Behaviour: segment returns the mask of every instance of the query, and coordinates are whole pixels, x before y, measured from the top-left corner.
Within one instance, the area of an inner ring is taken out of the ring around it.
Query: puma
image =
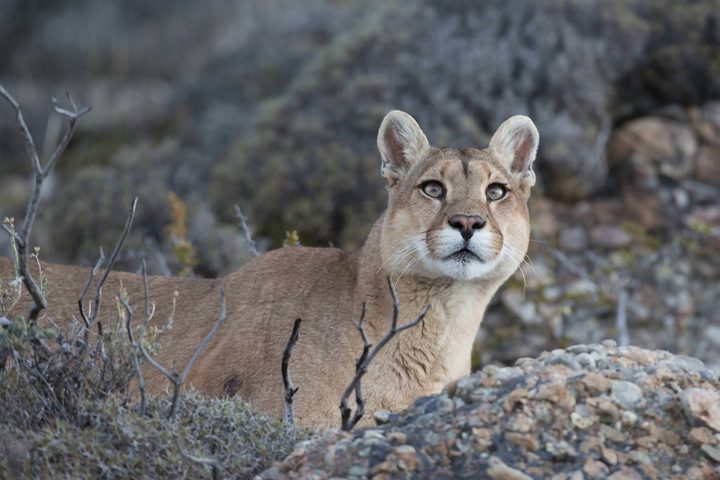
[[[404,112],[392,111],[383,119],[378,135],[381,169],[388,191],[388,207],[374,225],[363,247],[353,254],[332,248],[286,247],[266,253],[221,279],[198,279],[149,277],[150,295],[156,309],[152,322],[162,324],[173,314],[173,325],[160,336],[159,362],[182,367],[219,315],[221,285],[227,293],[227,320],[191,372],[187,383],[202,393],[213,396],[238,395],[272,416],[281,417],[285,405],[280,360],[295,318],[304,319],[289,369],[298,391],[295,397],[295,414],[298,424],[317,427],[340,426],[339,398],[354,374],[355,362],[362,350],[362,339],[354,324],[366,303],[366,332],[374,343],[388,331],[393,305],[387,279],[395,285],[400,306],[400,324],[414,320],[425,305],[431,306],[422,324],[399,333],[375,359],[361,383],[366,403],[366,424],[377,409],[398,411],[420,396],[437,393],[447,384],[470,372],[471,347],[491,297],[520,265],[528,247],[530,229],[527,202],[535,177],[532,168],[539,142],[538,130],[527,116],[513,116],[502,124],[485,149],[443,149],[432,147],[414,119]],[[49,308],[40,315],[43,321],[63,322],[78,316],[77,299],[88,277],[88,269],[43,263]],[[117,318],[117,303],[111,300],[121,285],[127,291],[135,312],[143,312],[143,277],[115,271],[106,282],[101,318]],[[144,367],[149,390],[166,389],[167,381],[149,367]],[[13,276],[12,261],[0,258],[0,276],[5,282]],[[9,315],[25,313],[31,304],[27,292]]]

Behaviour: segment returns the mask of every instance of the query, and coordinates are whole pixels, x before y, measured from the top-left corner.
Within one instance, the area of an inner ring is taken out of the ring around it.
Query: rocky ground
[[[598,344],[578,345],[543,353],[537,358],[520,358],[513,367],[488,367],[463,379],[440,395],[418,399],[408,410],[398,414],[376,413],[377,427],[349,433],[332,430],[311,441],[300,443],[290,456],[261,475],[265,479],[296,478],[491,478],[496,480],[565,479],[720,479],[720,383],[718,375],[693,358],[634,347],[618,347],[612,339]]]

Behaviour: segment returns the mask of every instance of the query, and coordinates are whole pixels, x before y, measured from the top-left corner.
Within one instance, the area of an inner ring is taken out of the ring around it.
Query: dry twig
[[[364,401],[361,389],[361,378],[367,371],[370,364],[379,352],[396,334],[413,327],[423,321],[430,307],[428,303],[414,320],[398,326],[399,304],[396,291],[389,277],[388,283],[393,303],[393,309],[390,329],[378,342],[373,349],[364,327],[366,305],[363,303],[360,317],[357,326],[363,341],[363,351],[357,362],[355,375],[348,386],[342,394],[340,407],[342,423],[341,428],[345,431],[351,430],[364,415]],[[348,398],[355,391],[356,407],[356,413],[351,417],[352,410],[348,405]]]
[[[289,364],[293,349],[299,338],[299,328],[302,320],[299,318],[295,320],[290,338],[289,338],[282,357],[282,374],[285,391],[285,405],[284,422],[286,426],[286,431],[290,431],[294,425],[294,421],[293,398],[299,387],[294,387],[289,371]]]
[[[211,467],[212,477],[213,480],[217,480],[219,477],[219,464],[217,460],[213,458],[196,456],[189,453],[181,446],[178,440],[176,440],[176,444],[180,452],[181,456],[190,461],[196,463],[203,465],[207,465]]]
[[[90,287],[97,273],[104,262],[106,257],[101,246],[100,248],[100,255],[95,265],[91,270],[86,284],[81,293],[80,299],[78,300],[78,304],[81,317],[87,330],[91,328],[88,318],[84,310],[83,299]]]
[[[141,371],[138,358],[139,348],[134,336],[132,324],[133,315],[133,311],[125,298],[124,298],[118,293],[117,298],[123,307],[126,313],[126,327],[128,338],[130,343],[131,359],[135,372],[138,383],[138,387],[141,399],[140,408],[140,414],[144,416],[146,412],[147,399],[146,398],[144,378]]]
[[[246,242],[251,253],[255,256],[259,256],[260,254],[255,241],[252,235],[252,232],[248,222],[247,217],[243,213],[238,204],[234,205],[236,217],[238,220],[240,226],[244,233]]]
[[[79,310],[84,323],[87,328],[86,333],[86,343],[90,330],[97,321],[99,335],[103,336],[102,323],[97,319],[101,303],[102,295],[102,288],[114,266],[120,251],[130,231],[135,215],[138,201],[138,197],[135,197],[132,202],[124,228],[115,246],[102,276],[96,286],[96,292],[92,308],[89,315],[85,312],[83,304],[85,296],[98,270],[104,259],[103,253],[101,250],[101,256],[95,266],[91,271],[88,281],[78,301]]]
[[[619,346],[627,346],[629,343],[629,332],[627,322],[627,310],[628,292],[621,280],[618,280],[618,295],[616,315],[616,320],[617,342]]]
[[[198,345],[193,355],[181,373],[171,372],[151,356],[147,351],[144,344],[145,329],[147,325],[148,318],[146,317],[141,329],[140,350],[145,360],[156,369],[172,383],[174,387],[174,393],[171,406],[167,416],[169,420],[175,415],[180,395],[181,388],[195,364],[204,350],[215,335],[226,319],[226,310],[225,291],[223,287],[221,290],[221,311],[218,319],[208,333]]]
[[[25,148],[33,168],[33,186],[22,225],[18,233],[10,223],[1,223],[0,227],[12,238],[16,245],[18,254],[18,273],[35,304],[28,315],[28,321],[35,322],[40,312],[47,307],[47,301],[42,290],[33,277],[28,267],[28,258],[29,238],[38,210],[42,186],[47,176],[54,166],[69,143],[75,131],[77,119],[89,112],[89,107],[79,109],[70,95],[66,95],[72,109],[61,108],[58,104],[57,100],[53,98],[53,110],[58,114],[68,119],[68,128],[57,146],[44,166],[38,154],[34,140],[24,118],[21,107],[15,98],[0,84],[0,94],[11,106],[15,112],[16,118],[25,141]]]

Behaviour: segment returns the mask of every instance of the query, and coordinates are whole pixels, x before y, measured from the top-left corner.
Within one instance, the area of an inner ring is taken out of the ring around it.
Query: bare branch
[[[148,316],[143,323],[141,330],[140,350],[145,360],[156,369],[172,383],[174,388],[174,392],[171,406],[168,413],[167,418],[170,419],[175,415],[180,396],[181,388],[199,357],[225,321],[226,317],[226,308],[225,291],[223,287],[221,290],[221,309],[219,318],[208,333],[198,345],[193,355],[181,374],[175,372],[171,372],[151,356],[147,351],[144,344],[145,329],[147,324]],[[147,285],[147,275],[144,273],[146,285]]]
[[[90,325],[87,314],[84,309],[83,299],[90,287],[95,276],[106,259],[102,247],[100,247],[100,255],[95,265],[91,270],[88,280],[84,288],[78,301],[78,305],[81,317],[85,325],[86,329],[90,329]]]
[[[393,309],[390,329],[378,342],[373,349],[364,327],[365,312],[366,306],[362,305],[361,316],[357,326],[363,340],[363,351],[356,364],[356,372],[350,383],[341,396],[341,402],[340,406],[342,423],[342,429],[348,431],[352,429],[362,417],[364,413],[364,402],[361,389],[361,380],[375,357],[396,334],[417,325],[423,321],[430,307],[428,303],[414,320],[397,326],[399,315],[399,303],[395,289],[392,283],[388,277],[388,282],[393,304]],[[348,398],[355,391],[356,405],[356,413],[350,418],[351,410],[348,404]]]
[[[118,300],[122,305],[126,313],[126,328],[131,350],[131,358],[138,383],[138,388],[140,392],[141,399],[140,410],[140,414],[144,416],[146,412],[146,408],[147,402],[146,398],[144,378],[141,371],[138,358],[139,348],[134,336],[132,327],[133,311],[127,301],[119,294],[117,296]]]
[[[237,218],[241,228],[243,230],[248,247],[251,253],[255,256],[259,256],[260,254],[255,241],[252,235],[252,232],[248,222],[247,218],[240,209],[239,205],[236,204],[234,205],[236,217]]]
[[[142,272],[144,292],[145,321],[145,325],[149,319],[151,315],[149,296],[149,283],[147,271],[147,267],[145,259],[143,257],[142,264]]]
[[[616,320],[617,342],[619,346],[627,346],[629,343],[629,334],[627,322],[627,310],[628,292],[619,279],[618,282],[618,296],[616,316]]]
[[[196,348],[195,352],[183,371],[180,377],[181,381],[185,381],[194,365],[202,353],[224,322],[226,318],[226,310],[225,291],[223,287],[221,290],[221,310],[219,318],[208,333]]]
[[[294,387],[289,372],[289,364],[293,349],[299,338],[299,328],[302,321],[299,317],[294,323],[291,335],[284,350],[282,358],[282,370],[283,382],[285,390],[285,407],[284,420],[286,427],[286,431],[290,431],[294,425],[294,420],[293,399],[295,394],[298,390],[298,387]]]
[[[138,197],[135,197],[132,202],[125,225],[112,253],[102,276],[96,286],[96,294],[93,303],[93,307],[89,317],[84,320],[89,330],[94,325],[97,319],[101,303],[102,295],[102,288],[114,266],[120,251],[130,231],[135,215],[138,201]],[[88,292],[86,287],[78,301],[80,306],[81,316],[84,315],[83,307],[84,295]],[[100,321],[97,321],[99,334],[102,335],[102,325]],[[89,283],[91,283],[95,273],[92,273]]]
[[[21,238],[14,229],[5,223],[3,222],[4,223],[0,223],[0,228],[1,228],[17,243],[22,242]]]
[[[48,174],[58,160],[73,136],[77,119],[88,112],[89,108],[78,110],[77,106],[68,94],[68,98],[73,110],[68,110],[55,105],[54,110],[59,114],[68,118],[69,126],[65,134],[48,161],[47,165],[43,167],[32,135],[25,121],[20,105],[15,98],[0,84],[0,94],[14,109],[17,121],[25,141],[25,147],[33,169],[33,184],[24,219],[19,234],[3,222],[2,227],[5,232],[9,234],[17,246],[18,260],[18,272],[34,303],[33,307],[29,313],[28,320],[34,323],[40,312],[47,307],[47,301],[41,289],[33,278],[28,266],[28,246],[31,230],[37,215],[42,186]]]
[[[182,456],[186,459],[195,463],[198,463],[203,465],[207,465],[211,467],[212,475],[213,480],[219,479],[219,464],[217,460],[212,458],[206,457],[201,457],[189,454],[186,450],[184,450],[176,438],[176,444]]]
[[[33,170],[38,171],[42,170],[39,157],[37,151],[34,140],[25,121],[20,105],[8,91],[0,84],[0,93],[12,107],[15,110],[16,118],[24,138],[25,142],[26,151],[33,165]]]
[[[90,107],[86,107],[78,111],[76,104],[68,92],[67,96],[74,110],[72,111],[62,108],[57,105],[57,101],[53,98],[54,107],[54,111],[59,114],[68,118],[68,128],[57,146],[51,155],[46,165],[42,171],[43,175],[47,174],[53,167],[69,143],[74,134],[76,127],[76,121],[81,117],[90,111]]]
[[[360,419],[364,414],[364,399],[362,395],[361,383],[358,378],[358,381],[354,388],[356,401],[356,412],[352,419],[350,417],[352,411],[347,402],[351,391],[346,390],[347,394],[343,394],[341,398],[341,413],[342,425],[344,430],[350,430]],[[356,377],[358,370],[366,361],[372,345],[366,332],[364,326],[364,322],[366,311],[366,304],[363,303],[361,309],[361,316],[356,326],[360,332],[363,342],[363,350],[361,355],[356,364]]]
[[[569,257],[559,250],[553,248],[550,251],[551,255],[567,270],[571,273],[583,279],[589,279],[588,273],[584,269],[573,262]]]

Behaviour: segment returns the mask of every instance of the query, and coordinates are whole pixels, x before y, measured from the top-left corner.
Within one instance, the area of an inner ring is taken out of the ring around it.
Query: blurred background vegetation
[[[50,110],[50,99],[71,91],[80,104],[92,106],[49,184],[34,238],[45,260],[92,265],[102,244],[108,251],[120,231],[131,197],[140,195],[138,216],[120,266],[136,271],[145,256],[153,273],[219,276],[251,259],[233,212],[237,202],[249,218],[261,249],[280,247],[288,231],[296,231],[303,245],[357,248],[387,203],[374,140],[382,115],[396,107],[415,115],[432,143],[441,146],[484,146],[499,123],[512,114],[529,114],[540,128],[539,185],[531,200],[534,228],[531,264],[498,297],[479,336],[476,363],[507,362],[551,347],[618,336],[618,315],[626,316],[632,343],[696,355],[720,369],[720,268],[718,259],[720,211],[720,7],[717,0],[547,0],[432,1],[326,0],[222,0],[194,1],[0,0],[0,81],[19,99],[42,150],[50,150],[62,126]],[[10,108],[0,106],[0,216],[20,216],[27,197],[29,166]],[[8,253],[7,239],[1,238],[0,252]]]

